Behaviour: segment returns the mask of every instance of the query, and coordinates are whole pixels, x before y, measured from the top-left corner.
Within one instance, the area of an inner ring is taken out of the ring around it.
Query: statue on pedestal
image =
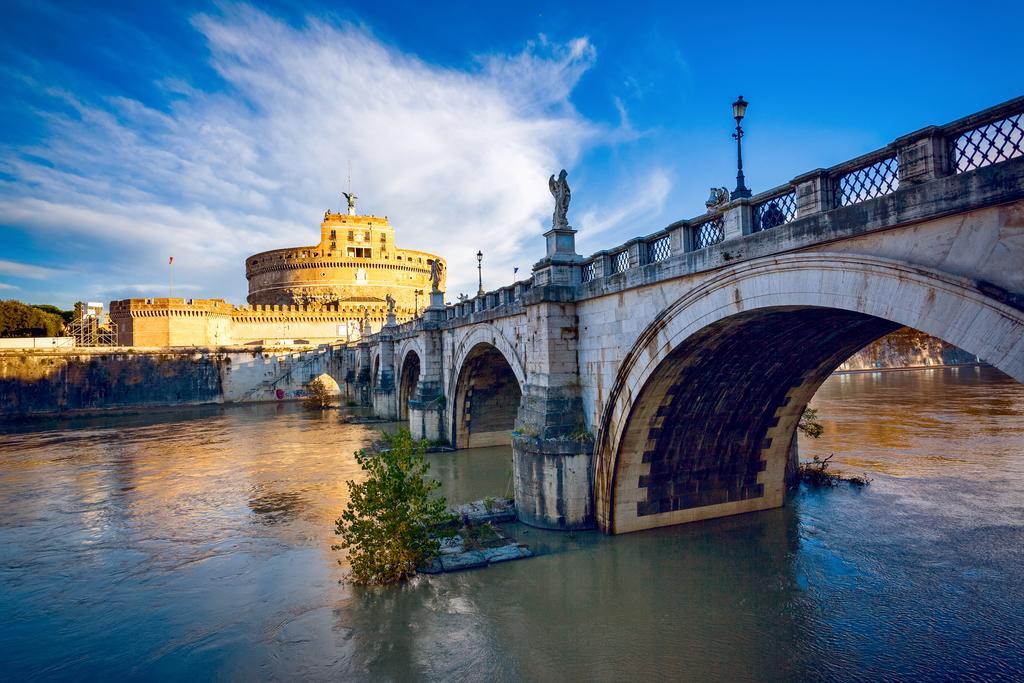
[[[394,316],[396,301],[390,293],[387,293],[385,297],[388,309],[388,316]]]
[[[432,283],[432,292],[440,292],[441,282],[443,278],[444,270],[444,263],[439,259],[434,259],[431,264],[431,273],[430,275]]]
[[[559,174],[557,180],[553,174],[549,179],[549,189],[555,200],[555,206],[552,225],[553,229],[569,229],[567,214],[568,208],[571,198],[571,193],[567,181],[567,171],[563,168]]]

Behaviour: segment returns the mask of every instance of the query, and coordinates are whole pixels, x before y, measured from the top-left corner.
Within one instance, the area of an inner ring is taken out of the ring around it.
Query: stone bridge
[[[523,521],[537,526],[566,529],[596,526],[611,534],[778,507],[783,503],[786,467],[795,453],[796,425],[809,399],[835,368],[858,349],[903,325],[918,329],[973,353],[1021,382],[1024,375],[1024,97],[947,125],[922,129],[872,153],[831,168],[811,171],[778,188],[713,208],[707,213],[585,258],[575,253],[574,231],[566,227],[546,232],[547,250],[528,280],[449,306],[437,290],[422,318],[385,329],[342,351],[340,378],[380,415],[407,421],[414,435],[466,448],[512,442],[516,501]]]

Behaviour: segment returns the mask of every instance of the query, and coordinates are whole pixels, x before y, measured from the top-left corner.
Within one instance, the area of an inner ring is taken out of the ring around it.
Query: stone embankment
[[[275,349],[244,347],[195,348],[167,348],[163,349],[116,347],[110,348],[37,349],[0,350],[0,417],[67,412],[82,412],[217,403],[296,399],[303,397],[305,384],[320,373],[322,349]]]

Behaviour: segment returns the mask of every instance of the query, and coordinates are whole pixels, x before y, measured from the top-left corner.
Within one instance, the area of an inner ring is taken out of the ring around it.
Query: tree
[[[40,310],[60,317],[65,325],[70,324],[74,318],[75,313],[74,310],[63,310],[54,305],[46,304],[33,304],[32,307]]]
[[[432,531],[452,520],[443,497],[431,498],[430,494],[440,486],[439,481],[424,478],[430,467],[424,457],[426,442],[413,440],[408,430],[402,430],[396,435],[388,438],[380,446],[360,451],[355,454],[358,463],[367,474],[366,480],[360,483],[348,481],[350,500],[340,519],[336,521],[336,532],[342,539],[335,549],[347,549],[352,582],[364,585],[386,585],[396,583],[415,575],[417,566],[437,555],[439,544]]]
[[[15,300],[0,301],[0,337],[21,337],[58,336],[62,331],[64,324],[60,316],[23,303]]]
[[[315,378],[306,385],[307,394],[303,399],[303,404],[307,409],[314,410],[322,409],[330,406],[332,399],[331,394],[325,382],[319,378]]]

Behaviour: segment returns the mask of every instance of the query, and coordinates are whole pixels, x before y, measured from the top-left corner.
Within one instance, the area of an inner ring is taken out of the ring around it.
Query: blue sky
[[[450,260],[449,296],[475,290],[475,252],[483,250],[486,287],[511,283],[513,266],[525,273],[541,255],[552,203],[545,179],[564,165],[574,192],[569,221],[578,229],[579,252],[587,254],[701,213],[710,186],[736,184],[729,104],[741,92],[749,102],[744,170],[754,192],[882,146],[903,133],[965,115],[1024,93],[1020,53],[1024,3],[595,3],[369,3],[48,2],[5,0],[0,14],[0,297],[69,306],[73,301],[167,295],[167,256],[175,256],[175,295],[245,301],[244,256],[258,251],[315,242],[324,208],[340,209],[348,159],[362,211],[390,216],[402,246],[436,251]]]

